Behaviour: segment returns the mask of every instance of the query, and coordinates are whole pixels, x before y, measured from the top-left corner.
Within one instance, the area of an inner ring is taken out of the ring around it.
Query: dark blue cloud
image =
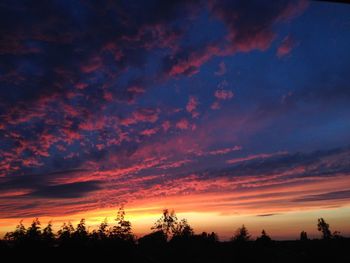
[[[315,195],[308,195],[292,200],[295,202],[308,202],[323,201],[327,202],[327,201],[343,199],[350,199],[350,190],[346,190],[342,191],[337,191],[331,192]]]

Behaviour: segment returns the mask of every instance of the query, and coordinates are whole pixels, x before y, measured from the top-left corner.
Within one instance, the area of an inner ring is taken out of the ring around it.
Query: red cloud
[[[138,123],[139,122],[148,122],[153,123],[157,121],[159,116],[159,109],[145,108],[141,108],[132,113],[132,116],[128,118],[122,119],[121,122],[122,125],[127,126]]]
[[[156,134],[158,132],[158,128],[149,128],[151,129],[147,129],[140,132],[140,134],[146,136],[150,136]]]
[[[75,85],[76,88],[81,90],[85,89],[88,85],[88,84],[80,82],[76,84]]]
[[[88,120],[80,124],[79,127],[80,129],[90,131],[100,130],[104,128],[107,124],[108,119],[105,117],[99,117],[92,119],[88,119]]]
[[[102,61],[100,57],[96,56],[92,58],[91,58],[89,62],[88,63],[81,66],[81,71],[84,73],[91,73],[95,71],[102,66]]]
[[[213,57],[221,54],[220,48],[214,44],[211,44],[199,50],[192,52],[186,56],[182,59],[179,57],[173,65],[172,64],[168,73],[171,76],[175,76],[180,74],[184,74],[190,76],[195,74],[198,73],[199,69],[200,66],[205,63]]]

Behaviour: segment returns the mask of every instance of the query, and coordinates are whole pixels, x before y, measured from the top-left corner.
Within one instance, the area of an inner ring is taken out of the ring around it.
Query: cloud
[[[223,90],[216,90],[214,95],[217,99],[222,100],[228,100],[232,98],[233,98],[234,95],[232,91],[228,90],[225,90],[221,89]]]
[[[91,58],[89,62],[88,63],[81,66],[81,71],[84,73],[88,74],[93,72],[97,70],[102,67],[103,64],[102,63],[101,58],[96,56],[96,57]]]
[[[295,42],[289,34],[288,36],[283,39],[280,45],[277,50],[277,56],[280,58],[286,56],[290,54],[295,45]]]
[[[163,129],[166,133],[168,131],[171,126],[171,123],[168,121],[164,121],[161,126],[162,126]]]
[[[221,76],[227,73],[227,66],[222,59],[240,52],[266,51],[277,38],[278,26],[302,12],[306,5],[304,1],[282,1],[263,6],[260,1],[211,1],[207,4],[201,1],[153,1],[131,5],[127,1],[101,6],[90,1],[68,5],[50,2],[15,8],[10,2],[3,4],[0,19],[0,34],[5,37],[0,49],[0,82],[3,88],[0,92],[0,138],[1,145],[0,176],[1,216],[29,215],[70,213],[118,204],[123,199],[132,203],[151,198],[170,201],[185,200],[184,209],[225,209],[249,211],[268,208],[271,212],[260,211],[258,215],[271,215],[282,209],[291,209],[297,206],[322,206],[322,201],[329,200],[340,205],[346,200],[349,170],[348,148],[298,153],[264,150],[260,138],[261,126],[272,134],[269,120],[275,120],[287,113],[305,109],[303,105],[334,108],[348,104],[349,93],[346,69],[339,73],[338,68],[323,76],[311,76],[310,80],[326,78],[331,81],[310,82],[311,87],[282,90],[272,96],[276,101],[262,99],[256,103],[237,100],[222,119],[223,112],[204,111],[206,105],[215,110],[236,95],[224,80],[218,86],[205,76]],[[193,31],[191,24],[196,29],[203,15],[220,28],[214,38],[207,38],[207,30]],[[288,35],[278,46],[277,57],[287,56],[296,44]],[[245,81],[242,74],[237,81],[237,88]],[[291,141],[285,141],[282,148],[288,149]],[[214,62],[204,69],[203,65],[215,58]],[[74,169],[55,173],[51,172],[61,169]],[[215,89],[205,89],[206,82]],[[202,70],[204,75],[193,76]],[[82,167],[89,170],[74,171]],[[280,100],[281,91],[286,95]],[[32,204],[33,196],[38,203]],[[192,76],[189,80],[182,76]],[[260,81],[258,72],[255,78]]]
[[[216,149],[216,150],[205,151],[201,151],[194,153],[199,156],[210,155],[224,155],[235,151],[239,151],[243,148],[241,146],[237,146],[232,147]]]
[[[208,61],[214,56],[220,55],[221,51],[219,47],[214,44],[208,44],[206,46],[191,50],[191,48],[186,48],[188,49],[180,51],[174,56],[172,55],[165,58],[163,62],[164,71],[170,76],[174,76],[181,75],[191,76],[199,72],[199,67]]]
[[[87,194],[98,190],[102,188],[98,185],[102,182],[96,181],[88,181],[86,182],[79,182],[66,184],[56,185],[51,185],[43,187],[30,193],[29,195],[44,198],[79,198],[84,196]]]
[[[190,124],[188,120],[184,118],[180,120],[176,123],[176,127],[182,130],[187,130],[189,128]]]
[[[322,201],[326,201],[342,199],[350,199],[350,190],[346,190],[342,191],[339,191],[329,192],[321,194],[313,195],[308,195],[295,199],[294,202],[309,202]]]
[[[228,160],[226,162],[230,164],[234,164],[242,162],[250,161],[254,160],[261,159],[269,158],[288,154],[287,152],[279,152],[275,153],[266,153],[251,155],[244,157],[237,158]]]
[[[209,10],[212,15],[224,23],[228,32],[225,37],[219,41],[215,41],[196,47],[179,48],[179,51],[174,55],[167,56],[163,61],[163,72],[169,76],[176,76],[180,75],[191,76],[199,72],[200,67],[214,57],[219,56],[230,56],[240,52],[249,52],[253,50],[265,51],[269,48],[276,37],[276,33],[272,29],[277,24],[283,22],[296,16],[303,12],[307,6],[307,1],[303,0],[287,0],[279,1],[271,5],[263,5],[258,0],[246,2],[242,1],[218,1],[214,0],[209,2]]]
[[[225,74],[226,74],[227,70],[226,65],[224,62],[220,62],[219,65],[219,67],[218,72],[217,70],[214,74],[217,76],[221,76]]]
[[[150,129],[146,129],[140,132],[140,134],[146,136],[150,136],[156,134],[158,132],[158,128],[152,128]]]
[[[256,216],[258,217],[268,217],[277,215],[279,214],[275,214],[272,213],[268,214],[260,214]]]
[[[271,43],[275,38],[275,34],[273,31],[273,25],[303,12],[307,5],[306,1],[287,1],[279,1],[271,5],[264,5],[259,1],[250,1],[249,3],[244,1],[217,1],[211,1],[211,7],[212,13],[226,24],[229,32],[227,38],[230,42],[232,52],[247,52],[256,49],[263,51],[270,47]]]
[[[198,111],[196,111],[197,108],[199,104],[198,98],[194,96],[190,96],[189,99],[188,104],[187,102],[186,108],[187,112],[191,113],[191,114],[193,118],[197,118],[199,115]]]
[[[217,110],[220,109],[220,103],[217,101],[216,101],[212,103],[210,108],[213,110]]]
[[[138,123],[139,122],[148,122],[153,123],[157,121],[158,119],[159,113],[159,109],[147,108],[140,108],[138,109],[132,113],[131,117],[123,119],[121,119],[121,124],[125,126],[127,126]]]

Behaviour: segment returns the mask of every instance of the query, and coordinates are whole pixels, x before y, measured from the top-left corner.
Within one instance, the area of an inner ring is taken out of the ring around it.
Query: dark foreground
[[[272,241],[264,243],[260,243],[255,241],[237,242],[222,242],[196,239],[167,242],[142,241],[138,244],[118,241],[105,243],[100,242],[93,244],[67,244],[58,246],[54,244],[48,245],[43,243],[39,244],[28,244],[16,245],[3,241],[1,241],[0,256],[14,260],[25,257],[28,261],[34,259],[49,261],[56,260],[64,261],[78,260],[78,261],[95,259],[99,262],[110,260],[114,262],[223,262],[345,262],[350,262],[350,239],[345,238],[340,240],[318,240],[296,241]]]

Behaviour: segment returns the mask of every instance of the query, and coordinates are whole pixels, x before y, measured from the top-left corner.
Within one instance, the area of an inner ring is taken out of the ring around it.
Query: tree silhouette
[[[340,233],[340,231],[334,231],[332,235],[333,239],[343,239],[344,238]]]
[[[66,243],[71,239],[74,232],[74,228],[72,224],[69,222],[66,224],[65,222],[58,231],[58,233],[57,231],[59,241],[64,244],[65,243]]]
[[[80,220],[80,221],[77,225],[75,230],[73,233],[74,245],[77,246],[85,246],[88,240],[88,231],[87,231],[85,219],[84,218]]]
[[[117,218],[115,219],[117,222],[117,226],[114,226],[112,229],[110,234],[112,237],[127,241],[131,241],[134,239],[134,235],[132,233],[132,229],[130,221],[125,220],[125,211],[123,207],[120,207],[117,214]]]
[[[199,236],[201,240],[210,241],[208,242],[213,243],[218,242],[219,239],[217,234],[213,232],[210,233],[210,234],[206,232],[202,232]]]
[[[4,239],[9,241],[13,241],[17,243],[19,243],[23,242],[26,236],[26,229],[24,225],[23,226],[23,221],[22,219],[16,227],[15,231],[6,233],[4,237]]]
[[[43,241],[47,244],[51,244],[54,240],[55,236],[53,232],[52,225],[52,221],[49,221],[47,225],[43,230],[42,233],[42,237]]]
[[[247,229],[243,223],[242,227],[237,229],[235,233],[235,234],[231,240],[237,242],[242,242],[249,241],[250,237],[250,235]]]
[[[322,232],[322,238],[326,240],[332,238],[332,236],[329,225],[323,218],[319,218],[318,220],[318,224],[317,225],[318,231]]]
[[[256,239],[257,242],[262,243],[267,243],[271,241],[271,239],[269,235],[267,235],[265,230],[262,230],[262,232],[261,236]]]
[[[106,238],[108,235],[108,225],[107,218],[105,218],[103,222],[101,222],[97,231],[98,235],[98,239],[102,240]]]
[[[164,209],[161,218],[160,218],[156,221],[154,225],[151,229],[155,231],[155,232],[160,231],[161,231],[169,238],[171,235],[172,234],[176,232],[178,221],[176,214],[175,213],[173,209],[170,213],[168,209]]]
[[[186,219],[183,219],[179,222],[175,222],[173,233],[173,237],[183,237],[187,238],[193,236],[194,234],[194,232],[192,228],[188,223]]]
[[[88,248],[89,253],[97,253],[100,258],[105,255],[122,255],[127,257],[130,262],[162,262],[166,260],[170,262],[229,262],[236,261],[257,262],[263,259],[279,262],[308,262],[314,259],[334,259],[334,262],[349,262],[349,260],[338,260],[344,255],[348,255],[347,249],[350,243],[350,238],[342,237],[338,231],[331,234],[328,224],[322,218],[318,219],[318,228],[322,233],[327,242],[319,242],[319,240],[310,240],[306,242],[295,241],[272,241],[269,235],[263,229],[260,236],[254,241],[249,242],[250,235],[245,225],[237,229],[231,240],[236,242],[230,245],[226,242],[219,242],[217,236],[214,232],[210,233],[195,234],[186,219],[178,220],[174,211],[164,210],[161,217],[156,222],[152,228],[153,232],[140,238],[136,242],[131,230],[131,223],[125,219],[125,212],[122,206],[118,211],[115,226],[109,226],[106,219],[92,232],[88,231],[85,220],[81,219],[75,228],[70,222],[64,223],[55,236],[51,220],[41,231],[40,222],[36,217],[27,229],[21,221],[13,232],[6,233],[5,240],[0,240],[0,253],[5,250],[11,253],[17,248],[21,250],[28,248],[32,251],[39,251],[43,248],[49,248],[58,255],[68,256],[71,251],[77,251],[81,252]],[[301,231],[300,236],[301,241],[308,240],[306,231]]]
[[[300,235],[300,239],[301,241],[305,241],[309,240],[307,234],[307,232],[303,231],[301,231]]]
[[[86,223],[84,218],[82,219],[81,219],[79,223],[78,223],[76,228],[75,233],[76,234],[79,236],[86,237],[88,233],[86,229]]]
[[[27,239],[31,242],[37,242],[41,240],[41,224],[38,218],[35,218],[32,222],[30,227],[27,230],[26,235]]]
[[[148,249],[158,249],[166,244],[167,240],[167,236],[165,234],[162,230],[158,230],[144,236],[138,239],[138,242],[141,247],[144,247]]]

